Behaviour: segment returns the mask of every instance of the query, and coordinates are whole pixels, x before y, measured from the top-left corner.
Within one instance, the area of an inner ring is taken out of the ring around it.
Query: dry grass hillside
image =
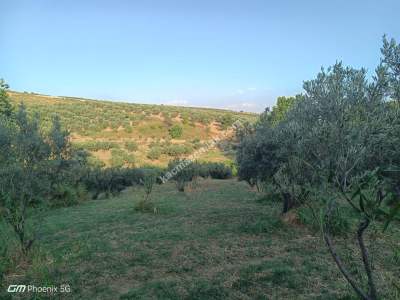
[[[39,113],[46,127],[54,114],[59,115],[64,126],[70,130],[73,146],[88,150],[91,154],[90,160],[95,164],[110,166],[135,166],[152,165],[165,166],[169,160],[175,157],[184,157],[193,153],[198,149],[204,146],[206,142],[227,132],[228,137],[232,135],[229,128],[233,122],[237,120],[253,122],[257,118],[256,114],[215,109],[138,104],[95,100],[70,97],[50,96],[31,93],[23,93],[11,91],[9,93],[12,102],[16,105],[23,102],[30,113]],[[210,149],[200,156],[198,160],[217,162],[229,162],[232,158],[232,150],[228,142],[222,147]]]

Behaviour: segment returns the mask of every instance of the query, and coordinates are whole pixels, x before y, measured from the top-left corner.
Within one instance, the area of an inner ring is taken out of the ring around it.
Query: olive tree
[[[20,242],[22,252],[27,253],[35,239],[34,234],[28,234],[27,227],[27,219],[32,208],[37,207],[46,202],[54,199],[54,188],[62,182],[68,182],[72,176],[77,176],[77,166],[84,162],[73,156],[69,148],[68,133],[62,130],[58,118],[55,118],[49,134],[45,134],[41,129],[38,115],[29,116],[25,107],[22,103],[16,111],[7,109],[12,107],[7,97],[3,97],[6,93],[7,86],[3,84],[0,90],[2,106],[8,108],[0,112],[0,207],[1,217],[9,224],[16,234]]]
[[[3,148],[6,152],[8,156],[3,156],[0,165],[0,194],[3,216],[6,221],[11,225],[18,237],[20,242],[22,251],[26,254],[35,239],[26,235],[26,221],[29,208],[40,200],[48,191],[48,183],[47,164],[50,158],[51,152],[50,146],[46,143],[42,135],[40,134],[38,120],[36,117],[29,119],[25,109],[22,105],[11,121],[3,118],[0,129]]]
[[[392,39],[389,43],[385,37],[382,50],[383,58],[372,79],[368,80],[365,68],[358,70],[338,63],[327,69],[322,69],[315,79],[304,82],[304,92],[278,122],[272,122],[273,114],[268,111],[262,115],[254,133],[242,139],[238,154],[239,174],[245,180],[258,178],[275,186],[280,193],[283,203],[283,213],[297,205],[305,204],[322,208],[328,203],[322,226],[324,239],[334,259],[340,270],[359,296],[364,299],[377,299],[378,291],[375,285],[373,270],[365,241],[365,234],[372,223],[379,222],[378,215],[385,218],[387,223],[395,219],[400,210],[399,197],[400,186],[398,172],[400,168],[400,139],[398,90],[399,84],[400,47]],[[367,281],[366,290],[350,276],[341,260],[331,237],[331,229],[332,219],[340,216],[332,214],[332,208],[342,202],[346,203],[349,210],[353,210],[359,218],[356,233]]]

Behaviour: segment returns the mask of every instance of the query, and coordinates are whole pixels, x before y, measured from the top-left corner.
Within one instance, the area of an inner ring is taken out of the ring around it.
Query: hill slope
[[[148,164],[165,166],[172,157],[188,155],[203,145],[205,141],[219,136],[227,130],[230,133],[229,126],[236,120],[254,122],[258,115],[251,113],[242,113],[218,109],[196,108],[157,105],[137,104],[103,101],[69,97],[59,97],[10,91],[9,95],[14,105],[23,102],[31,113],[39,113],[47,126],[54,114],[59,115],[64,126],[70,130],[73,144],[88,150],[93,154],[92,160],[96,163],[115,166],[130,165],[138,166]],[[219,149],[210,149],[198,159],[210,161],[225,161],[231,158],[230,152]],[[178,135],[170,131],[178,126]]]

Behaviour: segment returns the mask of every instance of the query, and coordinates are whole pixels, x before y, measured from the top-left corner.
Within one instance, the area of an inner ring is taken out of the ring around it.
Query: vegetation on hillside
[[[42,121],[42,126],[45,130],[50,128],[53,115],[59,115],[61,124],[71,132],[71,142],[75,148],[81,148],[88,151],[93,156],[90,160],[100,165],[113,167],[123,165],[127,167],[132,166],[132,160],[138,166],[151,164],[166,167],[169,161],[177,156],[184,157],[194,152],[186,145],[194,139],[204,142],[213,138],[229,128],[235,120],[243,122],[255,122],[257,114],[236,112],[214,109],[178,107],[162,105],[152,105],[121,103],[67,97],[55,97],[30,93],[21,93],[8,91],[12,105],[18,106],[22,101],[30,114],[38,114]],[[211,157],[206,158],[210,161],[226,161],[234,157],[217,148]],[[120,148],[129,154],[123,155],[121,151],[112,153],[113,148]],[[157,148],[153,149],[157,143],[166,145],[164,149]],[[137,147],[130,147],[131,143],[136,143]],[[180,143],[186,143],[184,148]]]

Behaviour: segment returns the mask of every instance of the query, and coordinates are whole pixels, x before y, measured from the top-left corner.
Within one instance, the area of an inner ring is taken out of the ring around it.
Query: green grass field
[[[78,206],[48,211],[44,218],[34,259],[18,265],[12,273],[7,275],[6,284],[70,285],[72,291],[68,294],[57,294],[47,298],[76,299],[323,299],[355,299],[352,292],[334,264],[319,235],[298,222],[285,220],[280,217],[280,202],[258,201],[259,195],[244,183],[233,180],[207,180],[199,180],[197,186],[184,193],[178,192],[173,184],[157,185],[151,197],[157,208],[157,213],[143,213],[134,211],[134,205],[144,196],[142,187],[134,187],[123,192],[120,196],[104,200],[89,201]],[[382,271],[376,279],[380,289],[385,291],[383,299],[396,299],[395,281],[400,277],[398,244],[385,252],[379,251],[379,244],[384,241],[398,243],[400,234],[398,230],[393,235],[398,240],[388,241],[385,236],[379,235],[371,252],[376,268]],[[336,241],[343,253],[358,255],[352,246],[354,238]],[[26,297],[22,299],[48,299],[36,293],[35,298]]]

